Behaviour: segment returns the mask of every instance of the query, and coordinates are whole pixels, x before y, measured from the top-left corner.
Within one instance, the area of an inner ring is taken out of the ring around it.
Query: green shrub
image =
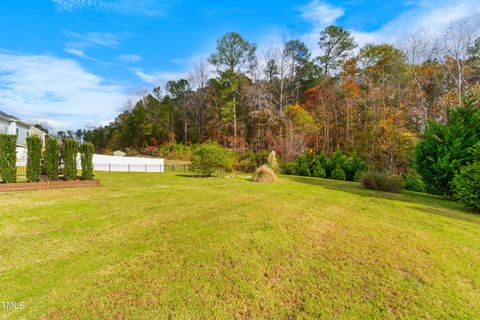
[[[469,151],[473,158],[473,162],[461,168],[459,172],[455,176],[452,182],[454,194],[454,197],[467,205],[477,211],[480,211],[480,141],[473,147]]]
[[[276,180],[276,176],[274,170],[268,166],[267,165],[263,165],[261,166],[255,170],[253,177],[253,181],[256,182],[273,182]]]
[[[280,171],[278,162],[276,157],[276,153],[275,151],[271,151],[268,156],[266,164],[269,167],[276,173],[277,173]]]
[[[476,161],[472,163],[461,168],[459,172],[455,176],[452,183],[454,192],[454,197],[467,205],[477,211],[480,211],[480,161]]]
[[[355,152],[349,156],[344,155],[341,150],[337,150],[328,158],[323,151],[314,158],[310,153],[306,152],[297,157],[295,164],[295,168],[296,174],[304,176],[309,176],[334,179],[338,180],[359,181],[361,173],[367,171],[367,165]],[[291,167],[286,171],[292,172]]]
[[[297,157],[296,162],[296,174],[300,175],[301,176],[309,176],[311,175],[310,166],[313,160],[313,158],[311,154],[307,152],[304,153]]]
[[[301,162],[297,162],[296,173],[301,176],[310,176],[310,170],[307,162],[303,161],[299,161]]]
[[[473,98],[465,97],[463,106],[448,110],[447,115],[446,124],[429,121],[425,130],[418,144],[416,145],[414,154],[416,171],[421,175],[426,186],[427,191],[436,194],[447,196],[452,195],[452,186],[451,182],[460,168],[468,163],[472,160],[472,155],[468,150],[476,144],[480,137],[480,107],[478,102]]]
[[[367,166],[365,162],[355,153],[354,153],[349,156],[345,158],[342,168],[345,172],[346,180],[351,181],[358,181],[360,180],[355,180],[356,176],[358,178],[357,172],[361,173],[367,171]]]
[[[40,171],[41,175],[46,175],[46,161],[45,154],[45,150],[44,148],[42,153],[41,151],[41,169]]]
[[[0,175],[3,182],[10,183],[16,182],[16,141],[17,137],[14,135],[0,134]]]
[[[78,146],[78,142],[71,138],[67,138],[64,140],[63,149],[64,172],[65,179],[70,180],[75,180],[77,173],[77,160]]]
[[[325,174],[326,175],[321,178],[325,178],[327,176],[326,174],[326,170],[328,163],[328,159],[323,151],[320,153],[319,153],[311,163],[310,170],[312,174],[312,176],[316,176],[314,173],[316,167],[320,166],[322,167]]]
[[[394,177],[388,175],[384,173],[372,171],[368,171],[361,177],[361,182],[364,188],[369,189],[380,191],[394,192],[396,193],[400,192],[401,186],[401,181]]]
[[[403,181],[404,189],[417,192],[425,192],[425,185],[423,181],[421,176],[417,173],[416,172],[412,172],[403,176]]]
[[[54,181],[58,180],[59,172],[59,166],[60,148],[58,140],[53,138],[49,138],[46,140],[45,153],[44,157],[45,159],[45,171],[47,176],[50,181]]]
[[[333,171],[337,169],[337,168],[341,168],[344,172],[345,163],[346,165],[347,157],[340,151],[342,150],[337,150],[327,159],[325,167],[327,178],[335,179],[331,176],[333,175]],[[340,180],[344,180],[346,179],[342,179]]]
[[[326,173],[324,168],[322,164],[320,159],[317,158],[314,162],[312,173],[312,176],[315,177],[320,178],[324,178],[326,177]]]
[[[41,172],[41,153],[42,143],[41,138],[35,135],[32,135],[26,138],[27,148],[27,166],[26,170],[27,180],[31,182],[35,182],[39,180]]]
[[[346,178],[346,176],[344,170],[339,166],[341,165],[337,165],[337,166],[331,173],[331,179],[338,180],[345,180]]]
[[[288,175],[292,175],[296,174],[296,162],[292,161],[287,161],[283,163],[282,167],[283,167],[282,171],[283,173]]]
[[[206,177],[211,176],[215,173],[231,172],[233,168],[234,159],[233,155],[231,151],[222,147],[216,143],[206,143],[199,146],[195,151],[192,157],[192,170],[195,174]]]
[[[84,142],[80,147],[81,159],[82,175],[82,179],[86,180],[90,180],[93,179],[93,163],[94,145],[88,142]]]
[[[366,172],[367,171],[362,171],[358,170],[355,174],[353,180],[353,181],[357,182],[361,182],[362,177],[363,177]]]

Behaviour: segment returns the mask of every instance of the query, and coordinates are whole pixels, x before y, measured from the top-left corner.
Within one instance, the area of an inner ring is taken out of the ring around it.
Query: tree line
[[[288,40],[280,47],[273,47],[260,52],[256,45],[233,31],[218,38],[215,52],[195,64],[188,78],[169,82],[163,87],[157,87],[134,103],[130,103],[110,124],[87,130],[70,131],[78,138],[93,143],[97,152],[108,152],[119,149],[140,152],[155,153],[161,145],[177,143],[196,144],[213,141],[239,152],[273,150],[284,160],[291,160],[307,151],[331,155],[337,150],[360,155],[371,167],[385,169],[394,174],[402,174],[407,168],[418,138],[430,121],[446,122],[449,106],[462,105],[462,98],[466,92],[480,97],[480,22],[478,16],[445,27],[442,32],[434,35],[422,30],[407,36],[401,47],[390,44],[368,44],[360,48],[350,32],[338,26],[330,26],[321,31],[318,38],[318,55],[314,55],[301,40]]]

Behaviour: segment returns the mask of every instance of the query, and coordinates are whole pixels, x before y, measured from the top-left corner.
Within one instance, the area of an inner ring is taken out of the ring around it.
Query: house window
[[[29,135],[29,131],[27,131],[26,134],[27,138]]]
[[[8,128],[6,125],[4,128],[4,133],[7,134],[8,132]]]
[[[16,128],[16,134],[18,137],[19,133],[19,128]]]

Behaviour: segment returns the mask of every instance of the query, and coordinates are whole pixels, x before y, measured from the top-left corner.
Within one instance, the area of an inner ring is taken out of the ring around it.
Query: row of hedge
[[[307,176],[339,180],[356,181],[360,180],[361,173],[365,172],[368,168],[366,164],[357,154],[345,155],[340,150],[336,150],[329,158],[322,152],[316,156],[311,153],[306,152],[297,157],[296,161],[290,162],[286,162],[283,167],[283,172],[286,174],[294,174],[302,176]]]
[[[47,139],[45,147],[42,155],[42,141],[38,136],[33,135],[26,138],[27,146],[27,161],[26,172],[27,180],[31,182],[39,181],[42,174],[45,174],[51,182],[59,179],[61,162],[63,159],[64,169],[64,176],[66,180],[72,180],[76,178],[77,174],[77,155],[79,150],[81,155],[82,179],[93,179],[93,160],[94,146],[90,143],[83,143],[80,147],[76,140],[69,138],[65,139],[61,148],[59,141],[55,139]],[[16,182],[16,135],[12,135],[0,134],[0,177],[2,182],[9,183]]]

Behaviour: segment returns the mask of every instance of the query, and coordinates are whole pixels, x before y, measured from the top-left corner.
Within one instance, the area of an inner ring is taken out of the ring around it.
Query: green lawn
[[[24,301],[25,309],[15,311],[0,310],[0,318],[11,319],[78,319],[232,319],[293,319],[372,318],[480,319],[480,216],[469,212],[456,203],[433,196],[412,193],[390,194],[363,190],[358,184],[311,178],[282,177],[275,184],[257,184],[243,178],[205,179],[170,174],[98,173],[103,186],[92,189],[72,189],[0,194],[0,301]]]

